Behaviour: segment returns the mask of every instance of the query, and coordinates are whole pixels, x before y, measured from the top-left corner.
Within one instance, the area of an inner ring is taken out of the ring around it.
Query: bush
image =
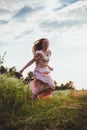
[[[6,122],[7,119],[11,116],[16,114],[16,113],[21,109],[19,108],[24,109],[22,108],[25,103],[26,103],[29,98],[28,99],[29,93],[29,91],[27,91],[28,87],[29,86],[24,86],[23,82],[22,81],[12,77],[8,77],[5,75],[0,75],[0,116],[1,114],[0,118],[0,122],[1,124]]]

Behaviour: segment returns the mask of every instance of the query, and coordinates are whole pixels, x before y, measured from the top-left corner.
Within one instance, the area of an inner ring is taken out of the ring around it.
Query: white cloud
[[[5,39],[2,36],[2,41],[4,40],[9,40],[9,38],[14,39],[16,38],[14,37],[22,38],[22,36],[24,37],[26,35],[22,32],[28,32],[28,30],[33,30],[34,32],[43,33],[47,33],[47,31],[50,35],[51,31],[53,31],[57,33],[59,31],[60,34],[63,31],[67,31],[65,30],[70,28],[70,29],[74,27],[80,27],[85,24],[87,23],[87,17],[83,17],[83,15],[86,16],[87,10],[87,6],[86,6],[87,1],[81,2],[83,1],[79,1],[75,3],[68,6],[69,7],[64,8],[61,10],[56,11],[53,9],[57,6],[60,6],[60,4],[58,5],[59,2],[56,0],[55,1],[51,0],[51,2],[49,1],[50,0],[41,2],[38,0],[37,2],[35,1],[18,1],[18,0],[11,2],[13,1],[8,0],[7,2],[1,2],[3,3],[5,12],[7,11],[8,13],[8,9],[11,16],[7,16],[9,20],[10,21],[6,21],[6,19],[4,19],[4,14],[3,17],[3,21],[1,21],[1,25],[2,23],[6,24],[5,26],[0,28],[1,30],[1,35],[6,35],[7,38]],[[16,19],[18,19],[21,21],[16,21]],[[61,3],[62,5],[62,2],[66,2],[64,1],[61,2]],[[50,5],[49,7],[48,9],[48,5]],[[73,2],[72,0],[71,4]],[[11,8],[8,8],[9,6]],[[67,2],[69,2],[68,0]],[[15,20],[14,18],[15,16]],[[30,33],[29,34],[30,36]],[[33,33],[32,34],[33,36]],[[24,36],[23,35],[24,34]]]

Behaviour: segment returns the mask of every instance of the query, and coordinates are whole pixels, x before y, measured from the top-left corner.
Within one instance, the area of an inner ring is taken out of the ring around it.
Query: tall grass
[[[70,91],[71,90],[63,91],[56,91],[51,95],[48,98],[44,99],[43,100],[38,98],[36,102],[32,102],[32,97],[31,92],[29,88],[29,85],[24,85],[22,80],[19,80],[15,78],[9,77],[5,75],[0,75],[0,130],[86,130],[87,128],[87,119],[86,121],[87,113],[87,91],[74,91],[76,90]],[[83,120],[85,121],[81,121],[81,119]]]

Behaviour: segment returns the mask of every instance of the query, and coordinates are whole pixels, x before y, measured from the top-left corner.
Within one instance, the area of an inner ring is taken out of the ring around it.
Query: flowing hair
[[[43,40],[49,40],[46,38],[42,38],[34,42],[34,47],[33,45],[32,51],[33,53],[38,50],[42,50],[42,44]]]

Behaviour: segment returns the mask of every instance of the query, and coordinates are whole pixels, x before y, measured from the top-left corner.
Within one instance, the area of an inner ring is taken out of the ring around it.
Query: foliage
[[[15,77],[19,79],[24,76],[21,75],[23,74],[21,74],[18,72],[16,70],[15,66],[14,66],[10,68],[9,69],[4,67],[4,66],[1,65],[0,68],[0,74],[7,74],[8,76]]]
[[[0,74],[4,74],[7,73],[7,69],[3,66],[0,66]]]
[[[8,77],[5,75],[0,75],[0,111],[1,117],[0,122],[1,120],[0,124],[2,124],[2,122],[6,122],[11,115],[16,114],[17,110],[18,112],[19,110],[26,101],[27,95],[26,90],[27,92],[26,88],[27,90],[26,85],[24,89],[24,85],[22,81],[14,78],[12,77]]]
[[[2,74],[1,76],[0,74],[0,130],[86,130],[87,128],[87,101],[87,91],[66,90],[64,91],[55,91],[54,94],[49,96],[48,98],[44,99],[43,100],[38,98],[36,102],[32,102],[32,97],[31,92],[29,88],[29,86],[24,84],[22,79],[19,79]]]
[[[6,53],[5,51],[2,57],[0,54],[0,65],[3,64]]]
[[[61,84],[59,87],[56,82],[55,84],[56,86],[56,90],[74,90],[75,88],[74,83],[71,81],[70,81],[65,84]]]
[[[32,80],[33,80],[33,72],[31,71],[26,75],[28,76],[24,79],[24,83],[27,84]]]

